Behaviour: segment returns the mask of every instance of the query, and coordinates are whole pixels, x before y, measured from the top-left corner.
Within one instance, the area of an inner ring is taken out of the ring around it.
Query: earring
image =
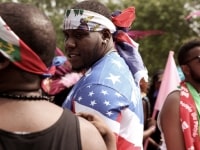
[[[107,40],[103,40],[103,42],[101,43],[106,44],[107,42]]]

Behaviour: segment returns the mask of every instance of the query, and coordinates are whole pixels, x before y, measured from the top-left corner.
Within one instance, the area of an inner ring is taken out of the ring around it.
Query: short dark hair
[[[200,46],[200,39],[196,38],[194,39],[193,39],[183,44],[180,48],[178,54],[178,61],[179,65],[184,65],[186,63],[188,55],[188,52],[195,47]]]
[[[98,1],[94,0],[86,0],[84,1],[83,1],[72,6],[72,9],[82,9],[92,11],[102,15],[108,18],[109,19],[111,19],[111,13],[109,9],[103,4]]]
[[[0,3],[0,15],[12,30],[38,55],[47,66],[49,66],[54,56],[54,52],[56,48],[56,35],[52,23],[48,17],[40,10],[37,7],[30,4],[18,3],[8,2],[4,2],[6,3]]]

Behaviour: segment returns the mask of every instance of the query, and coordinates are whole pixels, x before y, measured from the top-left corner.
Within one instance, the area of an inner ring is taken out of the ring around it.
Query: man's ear
[[[102,39],[106,41],[109,41],[112,35],[111,34],[109,30],[108,29],[104,29],[101,31],[102,35]]]
[[[189,76],[190,74],[190,70],[189,72],[190,68],[186,65],[182,65],[181,68],[183,72],[186,76]]]
[[[0,70],[1,70],[7,67],[10,63],[10,61],[1,55],[0,56]]]

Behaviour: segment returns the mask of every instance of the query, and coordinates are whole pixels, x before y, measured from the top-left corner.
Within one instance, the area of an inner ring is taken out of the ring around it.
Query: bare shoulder
[[[174,119],[176,120],[178,116],[179,118],[179,107],[180,95],[180,91],[176,90],[178,91],[174,91],[168,95],[166,99],[160,112],[160,119],[161,125],[162,127],[164,123],[165,125],[165,122],[170,121],[168,120]]]
[[[78,117],[80,124],[80,131],[81,135],[82,149],[85,150],[107,150],[107,149],[106,145],[101,135],[94,125],[90,123],[90,122],[85,119],[81,117]]]
[[[183,134],[182,132],[180,118],[179,110],[180,100],[180,91],[174,91],[168,95],[164,103],[160,113],[160,122],[161,128],[163,132],[166,145],[168,150],[175,150],[173,149],[179,150],[183,150],[185,149],[184,144]],[[174,142],[175,141],[177,142]]]

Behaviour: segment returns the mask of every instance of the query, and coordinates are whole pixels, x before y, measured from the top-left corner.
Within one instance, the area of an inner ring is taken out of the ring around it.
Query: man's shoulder
[[[128,66],[122,58],[117,54],[113,53],[112,56],[110,53],[110,56],[105,56],[106,58],[102,60],[97,63],[92,67],[90,77],[88,76],[89,78],[93,78],[98,79],[98,81],[113,79],[118,79],[124,82],[129,82],[134,79],[133,78],[132,75]]]
[[[117,70],[121,72],[123,70],[125,70],[126,72],[126,70],[130,72],[130,71],[127,64],[126,63],[122,57],[120,57],[120,55],[116,52],[112,52],[106,55],[102,58],[96,63],[93,66],[94,69],[99,68],[97,69],[102,68],[102,69],[105,68],[109,68],[109,70]]]
[[[95,126],[91,123],[85,119],[81,117],[78,117],[79,122],[80,126],[80,132],[82,145],[82,149],[89,150],[93,148],[100,150],[101,148],[102,150],[106,149],[106,146],[101,135]],[[87,137],[92,137],[92,139],[90,138]],[[93,139],[95,140],[92,140]]]

